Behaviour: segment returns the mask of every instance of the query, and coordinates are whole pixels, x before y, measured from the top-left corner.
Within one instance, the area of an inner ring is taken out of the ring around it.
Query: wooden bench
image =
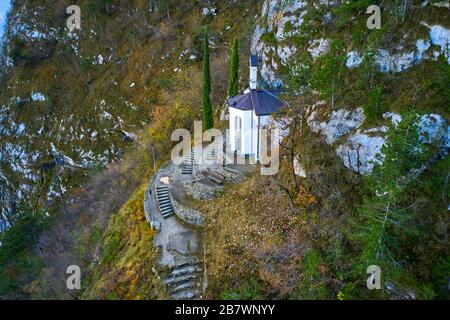
[[[223,184],[225,182],[226,178],[226,177],[217,172],[213,171],[210,170],[210,174],[209,174],[208,178],[214,182],[215,182],[219,184]]]

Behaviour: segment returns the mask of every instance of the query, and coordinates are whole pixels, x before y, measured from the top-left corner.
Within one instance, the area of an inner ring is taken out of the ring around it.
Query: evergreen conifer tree
[[[211,94],[211,79],[210,68],[209,45],[209,41],[208,32],[206,32],[204,42],[204,52],[203,57],[204,61],[203,74],[203,92],[202,99],[203,115],[204,129],[207,130],[211,129],[214,125],[213,112],[211,100],[210,96]]]
[[[235,38],[231,51],[230,68],[229,79],[228,92],[228,96],[231,97],[237,95],[239,91],[239,43],[237,38]]]

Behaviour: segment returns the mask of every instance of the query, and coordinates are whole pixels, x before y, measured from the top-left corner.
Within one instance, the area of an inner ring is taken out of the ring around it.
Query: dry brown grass
[[[265,297],[284,297],[294,290],[299,280],[299,261],[304,251],[308,246],[308,241],[301,227],[301,219],[294,212],[288,197],[270,177],[256,177],[232,188],[226,195],[204,206],[203,211],[208,212],[205,230],[205,242],[206,246],[209,289],[209,296],[216,298],[225,290],[239,289],[247,278],[255,278],[264,283],[263,291]]]

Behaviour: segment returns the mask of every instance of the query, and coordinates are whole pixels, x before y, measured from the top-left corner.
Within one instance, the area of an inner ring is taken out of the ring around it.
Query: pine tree
[[[337,97],[337,93],[343,84],[343,76],[345,72],[345,58],[342,41],[338,40],[331,40],[330,47],[328,53],[322,55],[317,59],[315,69],[314,67],[310,76],[310,84],[311,88],[319,92],[323,99],[330,99],[331,108],[334,109]]]
[[[204,62],[204,67],[203,74],[204,72],[203,81],[203,115],[204,129],[207,130],[211,129],[214,125],[213,112],[211,100],[210,96],[211,94],[211,80],[210,67],[209,46],[209,42],[208,31],[205,35],[204,52],[203,56]]]
[[[237,38],[235,38],[232,48],[231,52],[230,67],[229,79],[228,90],[228,96],[231,97],[237,95],[239,90],[239,43]]]
[[[417,180],[414,174],[426,161],[430,156],[429,150],[421,144],[418,132],[418,114],[413,110],[402,115],[403,121],[389,130],[386,143],[382,149],[383,156],[379,155],[378,159],[380,163],[375,166],[371,175],[365,177],[366,185],[371,195],[365,199],[360,211],[359,231],[356,233],[356,237],[363,246],[361,261],[364,268],[370,265],[378,265],[383,269],[383,273],[386,279],[397,270],[400,265],[402,248],[400,248],[400,238],[413,235],[419,231],[413,226],[415,225],[407,222],[415,219],[415,214],[412,209],[401,204],[408,193],[409,188],[414,186]]]

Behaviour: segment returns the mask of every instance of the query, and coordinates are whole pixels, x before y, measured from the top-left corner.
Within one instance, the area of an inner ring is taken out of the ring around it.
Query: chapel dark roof
[[[255,55],[251,55],[250,60],[251,67],[258,67],[259,65],[258,57]]]
[[[228,101],[228,105],[233,108],[243,110],[252,110],[254,109],[257,116],[262,116],[269,115],[274,113],[284,106],[283,102],[279,100],[279,90],[251,90],[249,92],[229,98]]]

